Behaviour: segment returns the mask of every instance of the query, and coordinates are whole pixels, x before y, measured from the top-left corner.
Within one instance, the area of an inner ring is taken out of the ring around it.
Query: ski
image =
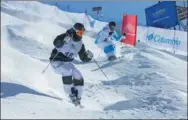
[[[76,107],[85,108],[82,104],[75,104],[73,103]]]
[[[67,101],[76,107],[85,108],[84,105],[83,105],[79,103],[73,102],[71,100],[67,100]]]

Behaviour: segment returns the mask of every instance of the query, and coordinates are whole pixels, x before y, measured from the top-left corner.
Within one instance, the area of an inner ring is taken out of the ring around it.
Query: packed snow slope
[[[76,57],[74,63],[84,76],[85,83],[82,103],[86,108],[76,107],[69,102],[63,90],[61,75],[55,74],[50,66],[42,75],[43,70],[49,63],[48,59],[53,48],[53,39],[58,35],[64,32],[72,26],[76,22],[83,22],[85,18],[83,14],[78,14],[61,11],[54,7],[37,2],[11,1],[6,2],[2,0],[1,5],[1,118],[17,119],[22,118],[28,119],[30,118],[35,119],[39,118],[48,119],[52,118],[67,119],[123,119],[140,118],[144,119],[155,118],[187,118],[187,60],[179,58],[168,53],[151,48],[142,43],[138,43],[136,47],[131,47],[120,43],[116,43],[117,47],[117,55],[121,57],[116,61],[112,62],[108,62],[106,57],[94,43],[94,37],[97,31],[107,24],[103,23],[97,21],[93,29],[86,25],[87,31],[83,39],[87,49],[91,50],[94,54],[94,58],[107,76],[106,78],[93,60],[87,63],[83,63]]]

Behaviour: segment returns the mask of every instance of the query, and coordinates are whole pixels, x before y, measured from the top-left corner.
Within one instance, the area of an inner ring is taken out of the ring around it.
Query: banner
[[[175,31],[173,30],[169,30],[163,29],[157,28],[159,29],[149,27],[149,30],[146,37],[147,43],[151,46],[159,48],[164,48],[169,50],[170,51],[174,51],[172,50],[176,47],[179,47],[181,43],[179,39],[175,37]]]
[[[96,21],[95,19],[92,19],[88,14],[85,14],[85,20],[84,21],[85,24],[84,24],[85,27],[87,26],[87,23],[89,23],[89,25],[91,28],[94,28],[94,26]],[[86,24],[86,25],[85,25]]]
[[[176,2],[174,1],[164,1],[162,2],[161,2],[150,7],[145,9],[146,20],[147,26],[151,26],[163,28],[169,28],[175,26],[179,24],[177,14],[176,6]]]
[[[187,32],[183,31],[172,30],[160,28],[150,27],[138,26],[137,31],[137,40],[140,40],[140,42],[143,42],[151,47],[159,49],[167,50],[168,51],[177,53],[186,55],[185,54],[187,53]]]
[[[126,33],[126,38],[121,41],[127,44],[129,44],[135,46],[136,44],[136,40],[137,26],[137,16],[135,15],[125,15],[124,13],[123,17],[122,28],[122,33]]]

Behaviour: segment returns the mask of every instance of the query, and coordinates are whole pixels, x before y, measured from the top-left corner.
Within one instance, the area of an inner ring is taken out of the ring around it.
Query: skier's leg
[[[115,53],[115,46],[112,42],[108,42],[108,46],[107,44],[104,48],[104,53],[107,55],[108,59],[115,58],[116,58]]]
[[[73,83],[75,87],[76,90],[78,91],[77,98],[80,98],[80,100],[83,93],[84,81],[84,80],[82,75],[78,69],[74,66],[74,68],[72,72],[73,74],[72,73],[73,77]]]
[[[72,94],[71,89],[73,86],[72,76],[63,76],[62,78],[64,90],[65,93],[69,95]]]
[[[83,78],[81,79],[73,79],[74,85],[76,89],[78,92],[77,97],[80,98],[82,97],[84,85],[84,79]]]
[[[55,72],[61,75],[62,75],[62,80],[64,88],[64,92],[68,94],[69,96],[71,93],[71,88],[73,87],[72,72],[72,67],[68,64],[64,62],[58,61],[54,61],[50,63],[52,64],[51,65]]]
[[[115,46],[112,41],[105,41],[107,42],[102,42],[98,44],[97,44],[99,48],[101,48],[107,56],[108,58],[111,57],[115,57]]]

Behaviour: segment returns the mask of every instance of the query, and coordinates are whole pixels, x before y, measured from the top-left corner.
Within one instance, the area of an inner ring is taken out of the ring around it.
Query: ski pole
[[[100,67],[96,60],[94,58],[94,61],[97,65],[107,80],[109,81],[108,77],[107,76],[104,72]]]
[[[49,66],[51,62],[51,60],[48,65],[46,67],[42,72],[42,75],[44,73]],[[53,61],[55,57],[60,53],[58,51],[54,57],[53,57],[52,61]]]

